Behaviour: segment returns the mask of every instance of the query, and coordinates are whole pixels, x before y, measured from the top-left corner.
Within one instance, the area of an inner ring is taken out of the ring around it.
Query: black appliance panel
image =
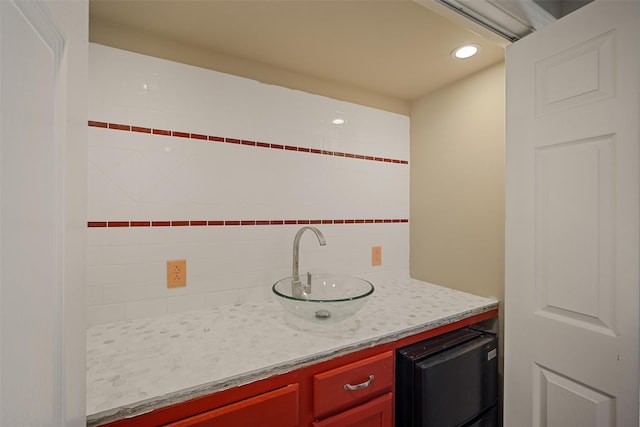
[[[397,350],[396,367],[396,427],[492,427],[498,425],[497,403],[498,399],[497,348],[497,339],[495,335],[464,328],[402,348]]]

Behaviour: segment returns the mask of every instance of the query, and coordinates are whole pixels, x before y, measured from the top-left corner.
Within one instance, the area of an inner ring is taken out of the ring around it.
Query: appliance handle
[[[375,378],[374,375],[370,375],[368,380],[362,383],[354,385],[349,384],[345,384],[344,387],[345,390],[349,390],[350,391],[362,389],[367,387],[373,382]]]

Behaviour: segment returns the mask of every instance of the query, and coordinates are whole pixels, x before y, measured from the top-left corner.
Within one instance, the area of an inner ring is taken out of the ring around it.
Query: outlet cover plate
[[[382,263],[382,259],[381,246],[375,246],[373,247],[372,248],[372,266],[380,266]]]
[[[186,286],[186,260],[171,260],[167,262],[167,287],[170,288],[178,287],[182,287]]]

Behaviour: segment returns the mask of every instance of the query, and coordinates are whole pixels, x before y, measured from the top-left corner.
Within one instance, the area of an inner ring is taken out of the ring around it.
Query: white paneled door
[[[554,427],[637,426],[639,415],[639,253],[640,135],[640,1],[597,1],[510,46],[507,51],[507,192],[505,323],[505,427],[543,426]]]
[[[0,0],[0,347],[0,426],[80,426],[85,424],[85,300],[84,296],[86,208],[86,176],[88,8],[86,1]]]

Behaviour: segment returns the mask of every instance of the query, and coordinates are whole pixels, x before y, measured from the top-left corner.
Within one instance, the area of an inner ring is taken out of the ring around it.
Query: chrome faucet
[[[299,246],[301,237],[306,230],[310,230],[314,232],[321,246],[325,246],[326,242],[324,237],[320,230],[315,227],[306,226],[303,227],[296,233],[293,244],[293,257],[292,280],[292,295],[295,297],[300,297],[311,292],[311,277],[310,273],[307,273],[307,282],[304,286],[300,280],[299,273]]]

